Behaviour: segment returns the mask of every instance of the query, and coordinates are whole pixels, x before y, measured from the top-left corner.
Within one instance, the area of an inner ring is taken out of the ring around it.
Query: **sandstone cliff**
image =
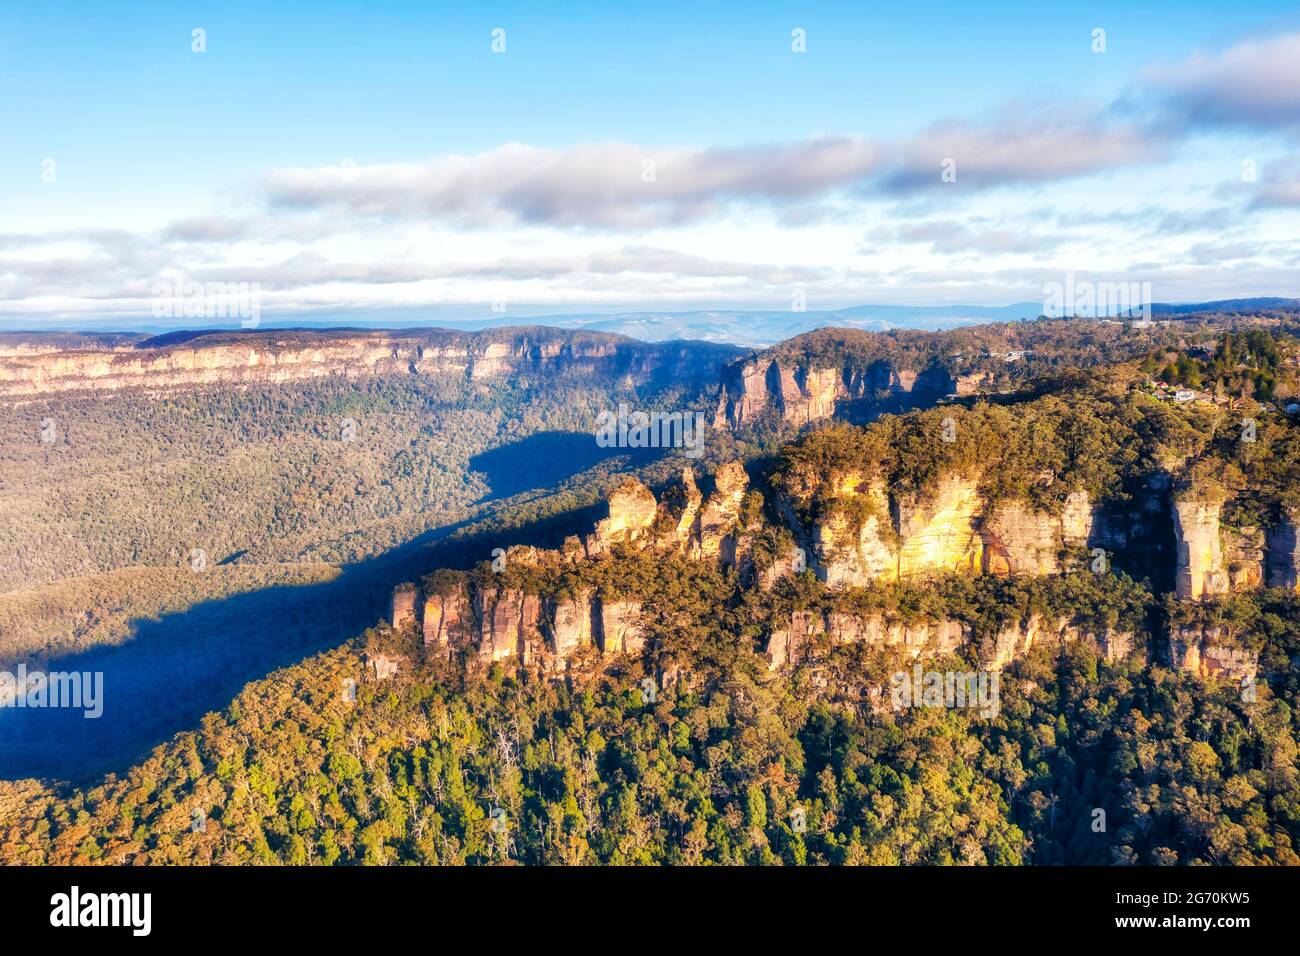
[[[282,330],[169,334],[147,339],[124,337],[108,339],[33,336],[32,342],[9,341],[0,352],[0,397],[21,397],[71,391],[108,391],[138,387],[159,390],[214,384],[291,383],[329,376],[353,378],[366,375],[455,376],[483,382],[521,375],[603,376],[632,386],[652,382],[693,382],[702,387],[715,388],[724,367],[740,350],[706,343],[643,343],[616,335],[526,327],[470,333],[445,330],[378,331],[320,331]]]
[[[927,659],[952,654],[971,644],[983,669],[999,671],[1040,644],[1059,646],[1081,640],[1089,643],[1108,660],[1122,660],[1135,651],[1134,634],[1107,630],[1099,632],[1081,628],[1064,619],[1049,620],[1032,613],[1020,622],[1007,626],[980,642],[967,624],[951,619],[927,619],[905,622],[880,612],[866,615],[841,612],[820,613],[806,610],[792,612],[789,621],[773,628],[767,636],[766,655],[770,669],[776,671],[816,660],[818,639],[839,643],[860,643],[871,647],[899,649],[908,659]]]
[[[1189,499],[1174,501],[1174,525],[1176,548],[1176,595],[1183,600],[1199,600],[1208,596],[1224,593],[1228,590],[1228,577],[1225,571],[1219,521],[1222,504],[1217,501]]]
[[[724,372],[718,420],[737,427],[753,424],[768,415],[798,427],[831,418],[844,403],[862,405],[861,416],[868,417],[875,404],[894,410],[931,404],[949,393],[971,394],[983,383],[984,376],[969,376],[961,383],[940,366],[934,365],[920,371],[897,367],[886,359],[862,365],[849,364],[834,368],[783,357],[773,358],[765,354],[731,366]]]
[[[1204,678],[1214,678],[1235,681],[1254,678],[1259,655],[1242,647],[1223,625],[1200,626],[1175,624],[1171,631],[1169,643],[1170,662],[1172,666]]]

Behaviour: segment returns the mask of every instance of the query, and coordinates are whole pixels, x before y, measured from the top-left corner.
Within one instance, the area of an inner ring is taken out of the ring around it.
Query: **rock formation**
[[[931,365],[921,372],[897,367],[889,361],[879,359],[864,366],[851,364],[840,368],[814,365],[802,360],[761,355],[753,359],[730,366],[724,373],[719,416],[734,428],[749,425],[768,415],[796,427],[831,418],[842,403],[873,405],[895,400],[890,410],[931,404],[946,395],[959,391],[960,382],[939,365]],[[975,390],[986,376],[965,376],[965,394]]]
[[[391,606],[390,619],[394,628],[399,630],[409,627],[414,627],[416,623],[416,607],[418,595],[418,591],[414,584],[401,584],[393,591]]]
[[[640,601],[610,601],[602,599],[598,603],[599,645],[602,653],[609,654],[623,653],[636,654],[643,650],[644,640],[639,620],[641,609]]]
[[[882,481],[855,472],[814,479],[815,487],[786,484],[777,508],[791,523],[797,541],[808,542],[807,565],[834,591],[951,573],[1041,576],[1076,572],[1064,557],[1097,542],[1141,541],[1169,508],[1178,563],[1178,597],[1189,602],[1267,581],[1294,588],[1297,562],[1295,524],[1266,529],[1220,527],[1221,504],[1185,492],[1170,503],[1167,483],[1150,482],[1149,493],[1138,493],[1125,522],[1105,516],[1080,489],[1067,495],[1056,512],[1038,510],[1024,501],[1003,500],[987,511],[974,478],[945,474],[927,492],[891,496]],[[410,585],[399,587],[392,600],[395,625],[421,624],[426,644],[487,661],[513,660],[557,674],[581,647],[597,649],[604,655],[637,654],[645,647],[641,604],[635,596],[607,597],[590,592],[542,597],[516,588],[469,583],[419,599]],[[606,553],[615,545],[739,567],[748,586],[770,590],[784,574],[801,572],[800,545],[765,551],[760,569],[749,552],[755,533],[739,523],[749,481],[743,466],[735,462],[718,467],[709,496],[702,496],[691,468],[685,468],[659,499],[639,481],[626,478],[609,497],[609,513],[586,539],[569,538],[561,549],[511,548],[507,553],[509,566],[580,563]],[[1041,644],[1089,643],[1108,660],[1121,660],[1140,650],[1133,632],[1087,626],[1033,612],[993,633],[977,633],[957,619],[901,620],[888,615],[804,610],[769,630],[764,647],[771,669],[780,670],[814,659],[822,644],[849,643],[900,649],[911,658],[973,649],[985,669],[1000,670]],[[1199,674],[1246,673],[1254,660],[1217,632],[1193,631],[1184,626],[1170,634],[1169,655],[1174,666]]]
[[[787,624],[772,628],[767,638],[766,653],[770,670],[780,670],[813,660],[816,639],[824,636],[836,643],[858,643],[881,648],[899,648],[908,659],[934,658],[954,653],[969,645],[979,643],[968,625],[953,619],[904,621],[879,613],[863,615],[843,612],[830,612],[824,615],[810,611],[794,611]],[[1065,619],[1047,620],[1032,613],[1023,621],[1005,626],[978,647],[982,667],[987,670],[1001,670],[1039,644],[1063,645],[1081,640],[1088,642],[1109,661],[1127,658],[1135,649],[1133,633],[1108,631],[1098,633],[1073,625]]]
[[[724,368],[741,350],[701,343],[647,343],[600,333],[534,328],[504,328],[472,333],[447,330],[390,331],[282,330],[166,334],[150,338],[141,335],[34,337],[30,344],[9,335],[0,351],[0,397],[27,396],[72,391],[109,391],[142,386],[152,391],[224,383],[292,383],[330,376],[400,375],[448,376],[486,383],[513,375],[579,375],[607,377],[633,386],[660,381],[694,382],[710,389],[721,379]]]
[[[464,592],[459,588],[453,588],[445,595],[436,593],[429,595],[425,601],[423,615],[423,641],[426,647],[438,647],[446,649],[461,640],[463,633],[462,628],[467,616],[468,608]]]
[[[896,519],[900,543],[898,575],[900,579],[925,575],[936,571],[977,572],[981,566],[982,546],[977,519],[981,504],[974,481],[955,476],[940,479],[937,489],[927,495],[910,495],[895,501]]]
[[[1254,678],[1259,654],[1243,648],[1223,625],[1196,626],[1175,624],[1171,630],[1169,644],[1170,662],[1172,666],[1203,678],[1215,678],[1236,681]]]
[[[748,485],[748,478],[741,463],[733,462],[721,466],[715,475],[715,489],[700,510],[697,523],[697,553],[706,560],[725,556],[728,539],[731,535]],[[734,549],[729,556],[734,561]]]
[[[1300,532],[1300,516],[1293,510],[1286,515],[1284,520],[1266,531],[1266,582],[1268,586],[1300,591]]]
[[[634,542],[648,535],[655,522],[658,511],[658,504],[652,492],[643,484],[634,478],[627,478],[613,491],[608,500],[609,516],[598,523],[588,548],[589,553],[593,555],[602,553],[615,543]]]
[[[1176,595],[1181,600],[1200,600],[1206,597],[1227,592],[1229,588],[1229,577],[1225,569],[1219,519],[1222,505],[1220,501],[1204,500],[1190,497],[1174,501],[1174,523],[1176,554]]]
[[[551,601],[549,607],[548,633],[550,650],[560,660],[566,660],[578,648],[593,644],[592,609],[589,596],[586,592]]]

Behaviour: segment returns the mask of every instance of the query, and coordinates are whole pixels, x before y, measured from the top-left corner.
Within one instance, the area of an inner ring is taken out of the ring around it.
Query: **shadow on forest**
[[[567,533],[586,533],[604,509],[595,504],[515,528],[456,536],[470,521],[435,529],[372,559],[344,566],[336,579],[318,584],[272,586],[199,603],[181,612],[133,622],[132,635],[121,645],[99,647],[50,659],[41,669],[50,672],[103,673],[102,716],[88,720],[81,709],[0,709],[0,779],[44,777],[84,784],[105,772],[121,772],[179,731],[196,728],[203,714],[226,707],[247,683],[354,637],[387,616],[392,588],[401,581],[414,580],[437,567],[467,567],[490,556],[492,548],[516,543],[556,548]],[[476,516],[473,523],[492,518],[489,513]]]
[[[490,499],[506,498],[525,492],[554,487],[616,455],[628,459],[631,467],[644,465],[663,453],[661,449],[614,449],[599,447],[592,432],[545,431],[536,433],[518,441],[480,453],[469,460],[470,471],[483,472],[491,489]]]

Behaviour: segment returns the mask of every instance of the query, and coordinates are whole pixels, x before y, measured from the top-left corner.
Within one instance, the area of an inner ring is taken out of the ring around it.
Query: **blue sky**
[[[1158,300],[1298,293],[1300,17],[1284,3],[1085,4],[1063,10],[1042,4],[593,4],[279,3],[18,3],[0,10],[0,324],[145,314],[160,276],[259,283],[271,312],[435,307],[477,313],[493,300],[530,310],[782,306],[798,286],[812,307],[868,302],[997,304],[1036,297],[1044,282],[1068,272],[1108,279],[1150,279]],[[957,179],[939,184],[940,163],[952,158]],[[806,30],[806,53],[791,50],[792,29]],[[206,31],[206,52],[191,51],[192,29]],[[494,28],[505,29],[505,53],[491,51]],[[1094,52],[1093,29],[1105,29],[1105,53]]]

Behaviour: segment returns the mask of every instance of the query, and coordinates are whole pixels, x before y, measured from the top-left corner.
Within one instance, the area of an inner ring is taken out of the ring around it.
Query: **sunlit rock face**
[[[609,516],[598,522],[594,536],[590,539],[589,551],[593,554],[601,554],[615,543],[632,542],[647,536],[655,522],[658,505],[653,493],[641,482],[633,478],[627,478],[617,487],[608,499]]]
[[[1228,588],[1234,592],[1258,588],[1264,584],[1266,536],[1262,529],[1251,527],[1230,528],[1221,527],[1225,570],[1228,578]]]
[[[330,376],[397,375],[452,376],[486,384],[514,375],[591,375],[634,386],[657,380],[693,381],[702,385],[715,383],[739,350],[680,343],[647,343],[594,333],[519,328],[467,333],[446,330],[411,332],[358,332],[264,330],[134,339],[129,343],[43,345],[40,337],[0,348],[0,397],[75,391],[109,391],[138,387],[157,390],[213,384],[290,383]]]
[[[1225,568],[1220,528],[1221,502],[1186,499],[1175,501],[1173,507],[1176,555],[1176,596],[1182,600],[1198,600],[1229,591],[1230,580]]]
[[[979,573],[983,549],[976,519],[982,507],[975,481],[955,476],[942,478],[932,494],[906,496],[895,502],[896,525],[900,543],[898,573],[900,579],[923,576],[936,572]]]
[[[687,465],[683,470],[677,481],[669,486],[663,494],[659,506],[666,518],[666,539],[664,543],[670,548],[691,553],[696,545],[697,524],[703,500],[695,481],[693,469]]]
[[[977,654],[982,669],[998,672],[1042,644],[1059,647],[1078,641],[1085,641],[1110,662],[1127,658],[1136,651],[1133,632],[1108,629],[1098,632],[1076,626],[1064,618],[1048,619],[1032,613],[1023,620],[1006,624],[996,633],[978,641],[968,624],[953,619],[901,621],[879,613],[863,614],[835,610],[822,615],[812,611],[795,611],[788,621],[770,629],[766,643],[766,655],[771,671],[786,669],[815,660],[816,639],[824,635],[833,643],[861,643],[871,647],[900,649],[910,660],[942,657],[968,648]]]
[[[715,487],[713,492],[703,504],[698,517],[698,554],[705,559],[718,559],[722,553],[725,541],[732,536],[748,484],[748,477],[742,465],[737,461],[721,465],[715,475]]]
[[[415,628],[417,623],[417,600],[419,596],[419,592],[415,585],[407,583],[398,585],[393,591],[390,616],[393,628],[397,630],[408,628]]]
[[[458,586],[445,595],[432,593],[425,601],[423,620],[423,642],[426,647],[437,647],[448,649],[462,640],[462,628],[467,618],[468,608],[464,589]]]
[[[1171,628],[1169,650],[1171,666],[1199,677],[1233,681],[1251,680],[1255,677],[1259,654],[1245,648],[1230,634],[1225,626],[1176,625]]]
[[[810,611],[797,611],[792,614],[789,625],[773,629],[768,636],[765,652],[770,670],[779,670],[793,666],[805,660],[811,652],[813,642],[817,635],[824,633],[824,623],[819,615]]]
[[[1049,513],[1034,509],[1022,502],[1014,501],[1000,504],[982,523],[983,567],[986,573],[1005,576],[1027,574],[1031,575],[1056,574],[1060,567],[1059,555],[1062,548],[1061,521]]]
[[[779,359],[762,356],[734,364],[723,370],[719,406],[715,415],[715,427],[745,427],[765,418],[800,427],[834,417],[844,403],[864,407],[865,412],[886,407],[930,405],[947,394],[974,394],[986,383],[987,373],[956,377],[937,364],[920,371],[897,367],[889,360],[874,360],[867,364],[838,367],[817,366],[789,358]]]
[[[478,656],[486,661],[493,662],[516,656],[529,663],[527,649],[531,646],[536,646],[541,608],[539,597],[512,588],[481,588],[474,593],[473,609],[478,636]]]
[[[864,586],[874,580],[893,580],[897,577],[898,559],[890,515],[890,506],[883,482],[877,480],[865,481],[854,473],[840,479],[835,490],[836,497],[847,505],[824,516],[811,529],[811,563],[815,573],[831,587]]]
[[[593,644],[592,623],[592,608],[589,593],[583,592],[551,602],[549,610],[548,642],[550,651],[560,660],[567,660],[577,649]]]
[[[1058,515],[1037,509],[1022,501],[999,502],[980,522],[984,572],[997,575],[1048,575],[1061,573],[1066,569],[1063,558],[1068,552],[1086,549],[1093,531],[1094,510],[1086,492],[1077,491],[1069,494]]]
[[[640,653],[644,646],[644,638],[640,622],[641,604],[636,601],[613,601],[602,599],[598,601],[599,646],[603,654],[631,653]]]

